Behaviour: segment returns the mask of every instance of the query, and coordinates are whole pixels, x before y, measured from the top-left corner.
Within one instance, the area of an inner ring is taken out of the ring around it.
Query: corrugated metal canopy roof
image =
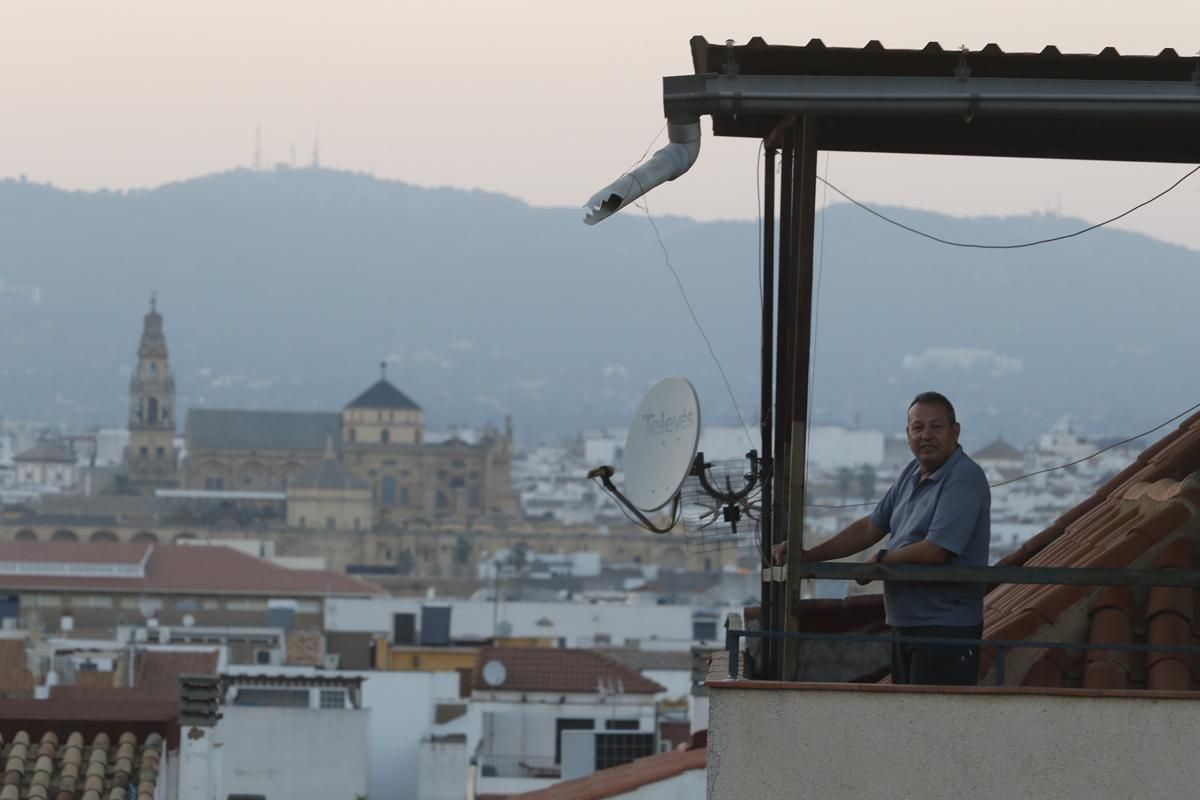
[[[1154,56],[1124,56],[1111,46],[1096,54],[1064,54],[1051,45],[1037,53],[1007,53],[993,43],[978,51],[946,50],[934,42],[921,49],[888,49],[875,40],[861,48],[829,47],[816,38],[803,46],[770,45],[758,36],[742,46],[711,45],[702,37],[693,37],[691,45],[695,75],[664,78],[664,104],[667,115],[711,113],[715,135],[765,138],[791,114],[811,113],[820,117],[819,148],[833,150],[1200,163],[1200,60],[1168,49]],[[785,111],[778,91],[785,85],[796,101]]]

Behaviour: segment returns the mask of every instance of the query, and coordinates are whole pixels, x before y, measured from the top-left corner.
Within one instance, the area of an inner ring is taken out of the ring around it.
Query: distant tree
[[[405,548],[400,550],[397,556],[397,568],[400,574],[404,576],[409,576],[412,572],[415,564],[415,560],[412,553],[409,549]]]
[[[869,464],[864,464],[859,470],[858,475],[858,479],[862,497],[865,503],[874,500],[875,496],[877,481],[877,474],[875,468]]]
[[[838,489],[841,504],[845,506],[854,478],[854,473],[852,469],[848,467],[840,467],[836,473],[835,478]]]

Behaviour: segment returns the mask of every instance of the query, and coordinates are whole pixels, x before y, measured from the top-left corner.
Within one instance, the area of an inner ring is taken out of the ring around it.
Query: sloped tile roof
[[[1197,544],[1200,540],[1200,417],[1199,413],[1141,454],[1137,460],[1084,501],[999,563],[1012,565],[1117,568],[1190,569],[1196,562]],[[1163,587],[1137,588],[1006,584],[993,589],[985,598],[985,638],[1121,644],[1188,645],[1198,642],[1191,629],[1200,595],[1190,588]],[[1125,653],[1095,650],[1086,655],[1062,650],[1009,656],[1008,680],[1026,685],[1119,689],[1189,690],[1200,687],[1200,670],[1194,658],[1163,653]],[[989,670],[994,655],[985,648],[983,670]]]
[[[68,446],[60,440],[44,440],[39,442],[33,447],[15,456],[14,461],[18,462],[57,463],[75,463],[76,459]]]
[[[152,547],[145,569],[145,577],[96,577],[73,575],[0,575],[0,587],[12,590],[29,589],[92,589],[112,591],[139,591],[151,593],[231,593],[261,595],[306,595],[369,596],[385,593],[379,587],[350,576],[326,570],[292,570],[227,547],[201,546],[65,542],[0,542],[0,561],[47,561],[111,563],[110,558],[126,564]]]
[[[319,450],[325,449],[327,441],[331,436],[336,446],[341,440],[341,417],[339,413],[320,412],[264,411],[207,409],[190,409],[187,416],[186,433],[189,452],[204,449]]]
[[[666,690],[660,684],[646,678],[637,672],[595,651],[579,649],[524,648],[485,648],[480,651],[476,661],[472,682],[473,689],[487,691],[596,693],[604,686],[606,691],[621,691],[626,694],[656,694]],[[499,661],[505,667],[505,680],[498,686],[491,686],[483,679],[483,667],[491,661]]]
[[[602,770],[585,777],[566,781],[536,791],[510,796],[510,800],[600,800],[619,796],[677,776],[692,770],[702,770],[706,768],[706,747],[699,747],[694,749],[666,752],[638,759],[627,764]]]
[[[692,658],[690,652],[682,651],[645,650],[637,648],[623,648],[607,648],[599,652],[604,655],[622,664],[631,669],[639,671],[690,671],[692,666]]]
[[[26,730],[20,730],[7,742],[3,742],[2,755],[5,765],[4,785],[0,790],[0,800],[23,800],[27,798],[90,798],[129,797],[138,800],[153,800],[157,795],[160,762],[164,745],[163,736],[151,734],[140,741],[133,733],[122,733],[114,740],[106,733],[98,733],[88,742],[80,732],[71,732],[61,744],[56,733],[48,730],[35,740]]]
[[[12,541],[0,543],[0,562],[96,564],[135,565],[143,561],[152,545],[144,542],[132,543],[105,542],[100,543]]]
[[[381,379],[348,404],[347,408],[388,409],[420,410],[419,406],[406,395],[385,379]]]
[[[219,651],[150,651],[139,652],[135,689],[148,699],[159,700],[179,700],[181,693],[179,677],[185,674],[217,674],[219,663]]]

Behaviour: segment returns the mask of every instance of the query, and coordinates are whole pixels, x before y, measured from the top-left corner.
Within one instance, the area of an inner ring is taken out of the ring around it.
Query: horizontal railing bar
[[[1166,586],[1200,588],[1200,570],[1105,569],[1070,567],[1054,567],[1000,566],[972,567],[955,564],[924,565],[833,562],[800,562],[796,567],[796,577],[803,579],[836,580],[946,582],[1000,584],[1028,584],[1106,586]]]
[[[1167,645],[1067,642],[948,637],[905,636],[888,634],[857,634],[739,630],[730,634],[735,637],[795,639],[825,641],[870,642],[916,644],[966,644],[980,646],[1015,648],[1083,650],[1094,650],[1128,652],[1154,652],[1188,654],[1200,653],[1200,645]]]
[[[790,639],[817,641],[838,641],[868,643],[893,643],[934,645],[943,644],[973,645],[979,647],[991,647],[997,650],[997,682],[1002,683],[1005,654],[1008,649],[1058,649],[1079,651],[1141,652],[1193,655],[1200,653],[1200,645],[1171,645],[1065,642],[952,637],[907,636],[892,634],[831,633],[729,629],[726,633],[726,650],[729,663],[728,670],[730,679],[738,678],[738,641],[740,637],[755,638]]]

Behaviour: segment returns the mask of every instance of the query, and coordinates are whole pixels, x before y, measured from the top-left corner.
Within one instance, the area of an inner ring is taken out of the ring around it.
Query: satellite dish
[[[484,664],[482,672],[483,679],[488,686],[495,688],[502,686],[505,681],[507,676],[506,669],[503,663],[497,660],[491,660]]]
[[[182,619],[182,624],[186,627],[190,627],[194,626],[195,622],[194,617],[190,614],[185,614]]]
[[[507,621],[502,621],[498,623],[496,630],[496,635],[500,637],[510,637],[513,632],[513,627],[511,623]],[[498,661],[493,663],[499,663]]]
[[[628,433],[624,453],[625,493],[634,506],[646,512],[656,511],[673,500],[692,467],[698,446],[700,429],[700,412],[697,394],[691,383],[682,377],[670,377],[660,381],[651,388],[638,407]]]

